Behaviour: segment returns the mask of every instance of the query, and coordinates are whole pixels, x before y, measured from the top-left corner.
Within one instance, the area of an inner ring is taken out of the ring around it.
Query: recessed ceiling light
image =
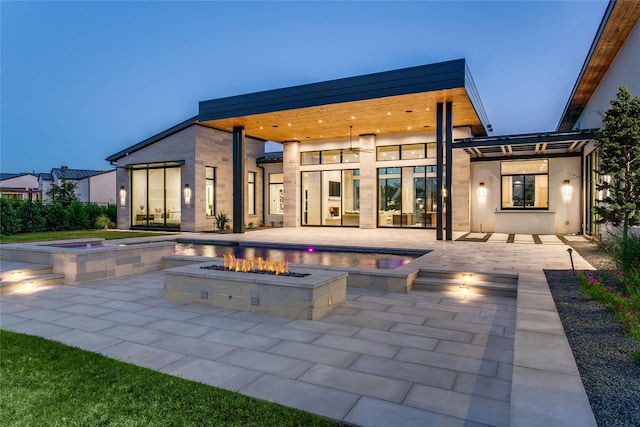
[[[410,130],[411,130],[411,126],[408,126],[407,129]]]
[[[376,132],[379,133],[380,131],[380,129],[376,129]]]
[[[430,107],[429,109],[427,106],[426,111],[430,111]]]
[[[353,121],[356,117],[355,116],[351,116],[351,118]]]
[[[391,114],[391,112],[387,112],[387,115],[390,116]]]
[[[263,126],[260,126],[260,129],[263,129]]]
[[[322,123],[323,121],[324,120],[320,119],[319,118],[318,123]]]
[[[291,127],[291,123],[288,123],[288,126]]]

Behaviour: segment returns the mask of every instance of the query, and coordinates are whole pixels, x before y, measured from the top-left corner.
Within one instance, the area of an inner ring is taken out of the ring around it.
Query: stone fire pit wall
[[[166,299],[190,303],[199,303],[213,306],[245,311],[310,320],[319,319],[346,301],[346,289],[347,273],[335,271],[294,269],[295,273],[310,273],[309,277],[299,277],[201,269],[201,265],[222,264],[213,262],[172,268],[164,270],[164,295]]]

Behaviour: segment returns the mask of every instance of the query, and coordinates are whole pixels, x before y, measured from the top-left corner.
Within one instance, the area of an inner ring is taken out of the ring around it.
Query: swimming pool
[[[337,267],[350,267],[374,269],[394,269],[402,266],[429,251],[384,251],[389,253],[383,253],[378,249],[374,249],[378,252],[372,252],[364,248],[323,247],[305,247],[297,245],[270,247],[254,243],[223,242],[199,243],[184,241],[178,241],[174,250],[177,255],[216,257],[220,257],[224,254],[233,254],[236,258],[250,259],[259,257],[299,264],[332,266]]]

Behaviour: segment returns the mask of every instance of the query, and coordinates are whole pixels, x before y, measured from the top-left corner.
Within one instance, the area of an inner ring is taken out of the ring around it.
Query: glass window
[[[301,185],[302,189],[302,204],[303,212],[302,225],[321,225],[321,215],[322,215],[320,202],[321,202],[321,171],[314,171],[312,172],[303,172],[302,175]]]
[[[132,182],[132,226],[179,227],[181,223],[181,171],[180,167],[156,168],[146,168],[134,169],[131,174]]]
[[[305,152],[301,153],[301,165],[316,165],[320,164],[320,152],[318,151],[314,151],[310,152]]]
[[[428,143],[426,149],[427,147],[427,158],[436,158],[437,154],[437,152],[436,143]]]
[[[396,160],[400,160],[399,153],[399,146],[385,146],[381,147],[377,147],[377,160],[379,161]]]
[[[548,209],[548,160],[542,160],[510,161],[501,163],[502,187],[502,192],[501,205],[503,209]]]
[[[211,216],[215,215],[215,167],[206,167],[205,183],[206,199],[206,215]]]
[[[321,163],[324,164],[337,164],[341,163],[341,154],[340,150],[325,150],[327,151],[322,151],[321,159]]]
[[[411,144],[409,145],[405,145],[401,146],[401,157],[403,160],[408,159],[418,159],[425,158],[425,144]]]
[[[359,154],[353,151],[343,151],[342,154],[342,162],[345,163],[358,163],[359,161]]]
[[[248,172],[248,201],[247,199],[248,205],[248,215],[256,215],[256,172]]]
[[[283,214],[284,212],[283,173],[270,173],[269,176],[269,214],[275,215],[276,214]]]

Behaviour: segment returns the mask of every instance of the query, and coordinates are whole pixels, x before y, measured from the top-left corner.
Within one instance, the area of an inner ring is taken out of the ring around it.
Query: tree
[[[75,201],[79,201],[79,198],[76,192],[77,183],[73,181],[62,179],[59,185],[52,183],[50,189],[46,193],[53,201],[61,204],[63,208],[67,208],[71,203]]]
[[[595,143],[600,155],[600,164],[596,172],[604,178],[601,183],[596,185],[596,190],[604,190],[605,197],[599,200],[600,204],[593,209],[600,217],[599,223],[610,223],[615,226],[622,226],[622,241],[626,242],[628,234],[628,227],[640,224],[640,99],[632,96],[629,90],[624,86],[620,86],[617,96],[610,101],[612,108],[605,113],[602,124],[604,128],[597,132]]]

